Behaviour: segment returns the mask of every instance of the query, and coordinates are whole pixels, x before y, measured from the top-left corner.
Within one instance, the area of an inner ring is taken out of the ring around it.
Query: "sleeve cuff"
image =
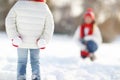
[[[47,43],[46,42],[44,39],[39,39],[37,45],[38,43],[38,47],[41,49],[45,48]]]

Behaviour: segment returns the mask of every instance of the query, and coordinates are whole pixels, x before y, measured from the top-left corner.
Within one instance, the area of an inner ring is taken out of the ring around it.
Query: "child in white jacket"
[[[93,62],[95,59],[95,54],[94,54],[99,47],[99,46],[102,42],[102,39],[101,34],[99,29],[95,24],[95,17],[92,9],[90,8],[85,12],[84,16],[84,20],[81,26],[79,27],[78,28],[75,34],[75,39],[76,37],[78,41],[79,41],[81,49],[80,54],[83,59],[87,58],[88,56]]]
[[[39,49],[44,49],[52,37],[54,30],[54,22],[52,14],[44,0],[24,0],[22,1],[17,1],[17,2],[11,9],[6,18],[6,29],[8,36],[12,42],[12,45],[16,47],[17,47],[18,55],[17,75],[17,80],[26,80],[26,68],[28,56],[28,52],[30,52],[30,57],[32,72],[32,80],[40,80],[39,57]]]

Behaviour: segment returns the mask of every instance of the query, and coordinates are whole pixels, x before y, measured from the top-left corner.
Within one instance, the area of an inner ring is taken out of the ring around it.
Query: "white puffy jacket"
[[[19,46],[19,48],[40,48],[40,46],[37,46],[41,44],[47,43],[49,42],[53,34],[54,30],[54,22],[53,17],[50,10],[49,9],[46,3],[42,2],[26,1],[18,1],[12,8],[8,14],[6,18],[6,30],[9,38],[14,40],[16,37],[21,36],[22,40],[22,42]]]

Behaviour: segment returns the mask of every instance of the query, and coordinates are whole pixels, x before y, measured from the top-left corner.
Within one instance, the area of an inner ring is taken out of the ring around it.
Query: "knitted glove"
[[[19,46],[22,42],[22,38],[19,36],[18,36],[13,39],[12,40],[12,45],[15,47],[19,47]]]
[[[41,49],[45,49],[46,47],[46,41],[43,39],[39,39],[37,42],[39,48]]]
[[[80,41],[82,44],[86,44],[86,41],[84,39],[80,39]]]

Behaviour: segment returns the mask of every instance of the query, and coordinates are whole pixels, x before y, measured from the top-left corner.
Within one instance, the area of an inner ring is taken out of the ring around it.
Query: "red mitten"
[[[84,50],[82,50],[81,53],[80,53],[82,58],[84,59],[88,57],[89,57],[90,54],[88,54],[90,53]]]
[[[22,38],[19,36],[18,36],[13,39],[12,40],[12,45],[15,47],[19,47],[19,46],[22,42]]]

